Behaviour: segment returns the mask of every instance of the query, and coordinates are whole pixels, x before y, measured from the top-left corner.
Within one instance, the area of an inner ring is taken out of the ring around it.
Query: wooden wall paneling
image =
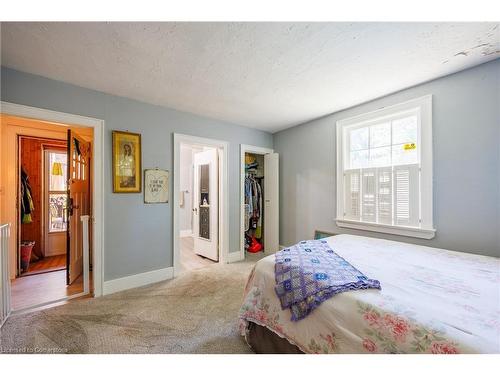
[[[32,214],[32,223],[21,224],[21,241],[35,241],[35,245],[33,251],[38,258],[45,256],[43,232],[43,205],[45,202],[42,203],[43,186],[44,180],[42,171],[43,161],[43,151],[45,147],[55,149],[66,150],[66,141],[27,137],[21,137],[20,144],[21,166],[25,170],[28,175],[33,195],[32,196],[35,208]]]

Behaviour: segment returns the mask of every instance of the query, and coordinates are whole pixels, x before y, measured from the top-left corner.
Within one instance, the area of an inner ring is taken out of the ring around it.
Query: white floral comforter
[[[350,235],[338,235],[327,239],[334,250],[367,276],[380,280],[382,291],[372,289],[341,293],[324,302],[305,319],[292,323],[290,310],[282,310],[274,289],[274,254],[257,262],[247,282],[243,304],[240,311],[240,332],[244,335],[249,321],[266,327],[308,353],[500,353],[500,259],[496,258],[456,252],[390,241]]]

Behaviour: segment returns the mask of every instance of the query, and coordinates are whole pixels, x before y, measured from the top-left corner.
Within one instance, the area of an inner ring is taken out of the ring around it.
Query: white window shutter
[[[393,213],[392,204],[393,195],[392,178],[393,173],[392,171],[392,167],[385,167],[377,169],[377,184],[378,206],[378,223],[383,224],[392,225],[392,211]]]
[[[345,178],[344,185],[344,218],[348,220],[360,220],[360,169],[354,169],[345,171],[344,178]]]
[[[404,226],[418,227],[420,218],[419,217],[419,164],[412,164],[410,165],[402,165],[394,167],[394,224]]]
[[[371,168],[367,169],[362,169],[362,207],[361,205],[362,220],[365,222],[376,222],[376,216],[377,204],[376,199],[377,195],[376,186],[377,176],[377,172],[376,168]]]

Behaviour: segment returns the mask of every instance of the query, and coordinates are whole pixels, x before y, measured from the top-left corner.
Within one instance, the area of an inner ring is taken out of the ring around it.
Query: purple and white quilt
[[[304,241],[275,253],[275,277],[276,283],[275,290],[281,304],[282,309],[290,308],[292,321],[297,321],[303,319],[324,301],[337,294],[348,291],[371,288],[380,289],[380,282],[374,279],[370,279],[339,255],[331,248],[326,240]]]

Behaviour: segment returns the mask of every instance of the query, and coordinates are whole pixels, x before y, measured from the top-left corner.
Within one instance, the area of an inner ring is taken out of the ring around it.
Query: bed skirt
[[[304,354],[300,349],[285,339],[280,337],[268,329],[262,326],[252,322],[248,322],[245,334],[245,338],[247,343],[255,353],[260,354]]]

